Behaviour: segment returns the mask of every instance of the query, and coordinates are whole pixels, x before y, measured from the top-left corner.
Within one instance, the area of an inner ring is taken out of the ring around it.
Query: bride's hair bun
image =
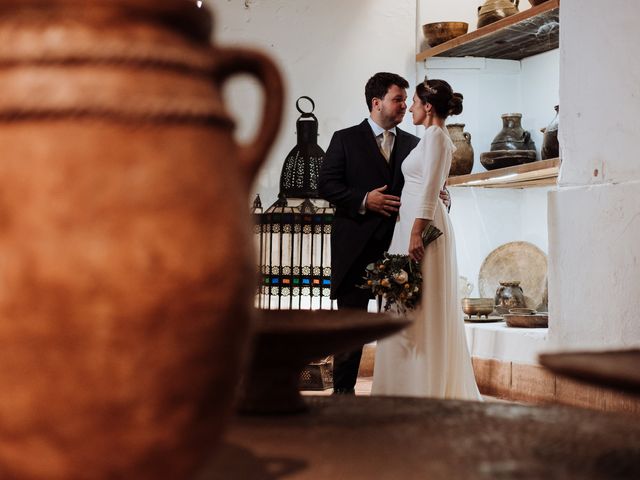
[[[449,115],[457,115],[463,112],[463,95],[454,91],[451,98],[448,103],[449,107]]]
[[[450,115],[456,115],[462,113],[462,108],[463,98],[462,94],[454,92],[451,87],[446,81],[438,79],[426,80],[422,83],[417,85],[416,92],[422,103],[424,104],[428,103],[432,105],[437,115],[442,118],[446,118]]]

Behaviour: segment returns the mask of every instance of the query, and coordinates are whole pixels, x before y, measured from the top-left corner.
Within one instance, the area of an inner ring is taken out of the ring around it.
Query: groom
[[[365,87],[365,97],[370,116],[358,125],[335,132],[325,155],[319,178],[319,188],[321,196],[336,206],[331,238],[331,298],[337,299],[338,308],[353,308],[366,310],[371,296],[371,291],[355,287],[362,283],[366,265],[381,258],[390,245],[400,201],[400,196],[404,182],[401,167],[402,162],[419,141],[417,137],[396,127],[405,116],[408,83],[404,78],[392,73],[380,72],[370,78]],[[353,394],[362,353],[362,347],[355,351],[336,355],[334,359],[334,394]]]

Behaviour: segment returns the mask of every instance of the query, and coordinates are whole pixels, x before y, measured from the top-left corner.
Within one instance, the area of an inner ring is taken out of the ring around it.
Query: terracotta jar
[[[1,262],[0,327],[0,471],[5,479],[190,479],[220,435],[231,404],[249,328],[254,290],[255,266],[247,199],[248,186],[278,131],[283,89],[274,64],[257,52],[210,47],[211,15],[193,2],[178,0],[0,0],[0,179]],[[250,145],[236,145],[219,89],[228,77],[239,72],[254,75],[264,88],[265,112],[256,138]]]
[[[526,304],[522,288],[521,289],[519,281],[512,281],[508,282],[499,282],[500,284],[496,292],[495,299],[494,299],[496,307],[495,309],[498,314],[502,314],[509,313],[509,309],[514,308],[522,308],[526,307]]]
[[[486,0],[482,6],[478,7],[478,18],[477,27],[480,28],[512,15],[518,13],[519,0]]]
[[[449,176],[463,175],[471,173],[474,161],[474,152],[471,143],[471,133],[463,131],[465,124],[460,123],[446,125],[451,139],[456,147],[456,151],[454,152],[451,167],[449,172]]]
[[[502,150],[535,150],[535,144],[531,138],[530,133],[522,128],[521,123],[522,114],[518,113],[508,113],[501,115],[503,126],[500,132],[496,135],[491,144],[491,151]]]
[[[546,128],[540,129],[543,133],[543,144],[541,150],[541,159],[547,159],[559,157],[558,127],[558,121],[559,107],[557,104],[554,108],[556,112],[554,118]]]

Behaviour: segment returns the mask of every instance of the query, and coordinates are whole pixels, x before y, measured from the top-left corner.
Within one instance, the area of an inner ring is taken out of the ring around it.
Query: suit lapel
[[[413,147],[410,142],[407,141],[407,136],[404,132],[397,128],[396,131],[397,132],[390,162],[391,171],[393,174],[393,178],[394,182],[401,174],[401,165],[403,161],[408,155]]]
[[[401,163],[408,155],[413,148],[413,145],[407,141],[407,136],[405,132],[397,128],[397,133],[394,145],[392,160],[393,163]]]
[[[360,125],[361,136],[365,148],[363,150],[366,154],[367,161],[382,174],[386,182],[390,183],[392,180],[392,171],[389,165],[380,151],[372,130],[367,120],[364,120]]]

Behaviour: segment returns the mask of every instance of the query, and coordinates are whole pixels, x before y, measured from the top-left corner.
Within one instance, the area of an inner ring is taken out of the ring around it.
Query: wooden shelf
[[[517,60],[558,48],[559,44],[559,0],[549,0],[541,4],[493,23],[434,47],[424,50],[416,55],[416,61],[422,61],[434,56],[449,57],[463,57],[467,56]]]
[[[525,188],[556,185],[560,162],[560,158],[551,159],[533,162],[506,168],[497,169],[479,173],[450,177],[447,181],[447,186],[452,187],[472,187],[495,188]]]

